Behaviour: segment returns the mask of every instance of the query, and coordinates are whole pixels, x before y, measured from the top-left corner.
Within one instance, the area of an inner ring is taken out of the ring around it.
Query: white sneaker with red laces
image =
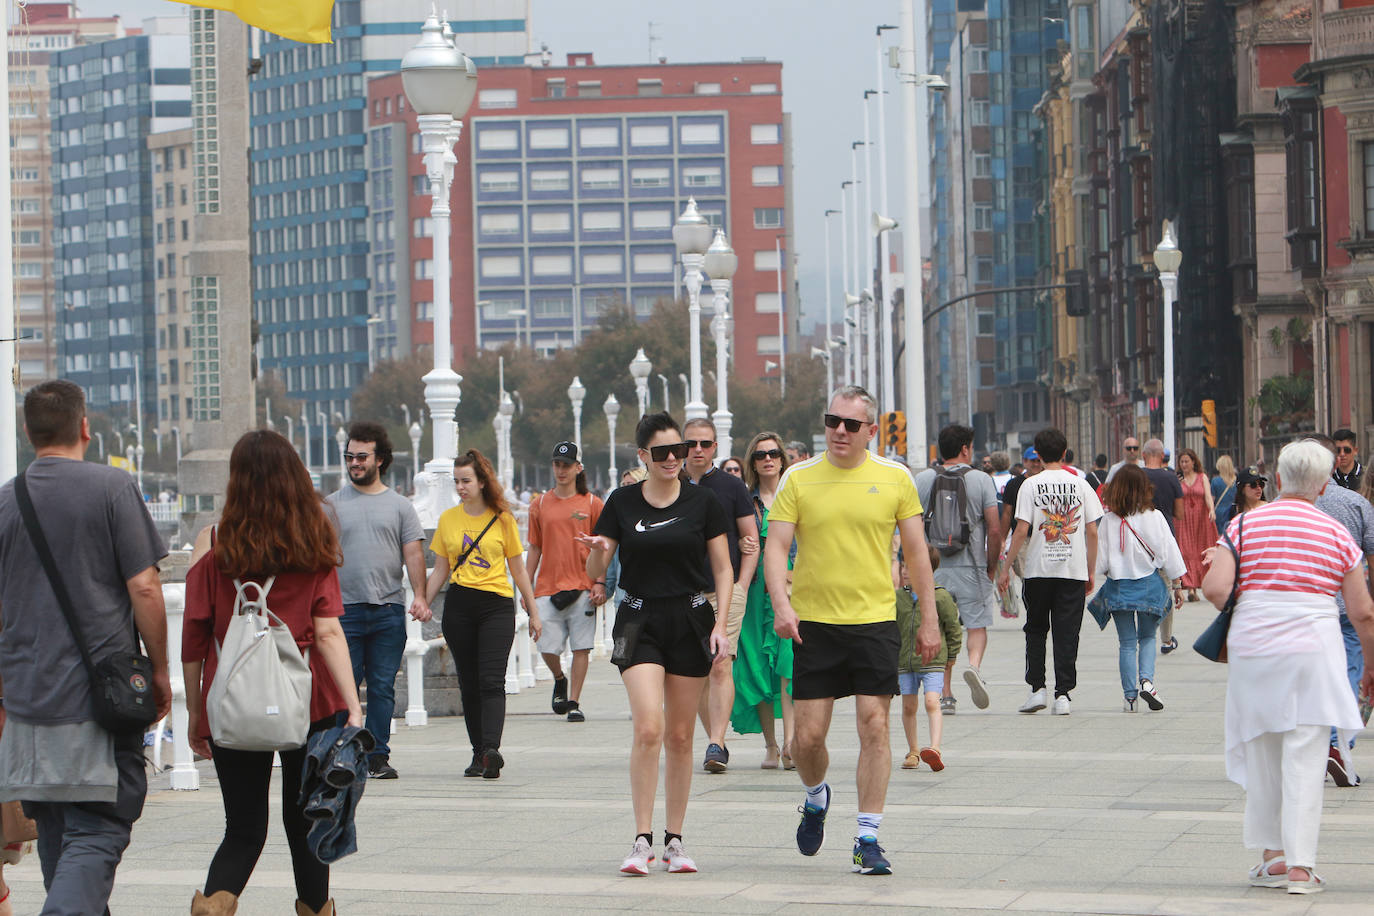
[[[680,838],[674,838],[664,847],[663,864],[668,873],[693,873],[697,872],[696,864],[685,852]]]

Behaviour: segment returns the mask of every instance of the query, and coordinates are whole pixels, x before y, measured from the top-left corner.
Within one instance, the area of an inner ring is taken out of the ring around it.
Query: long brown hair
[[[455,467],[472,467],[481,488],[484,504],[498,516],[509,511],[508,503],[504,495],[504,490],[493,467],[485,456],[477,449],[470,449],[455,459]]]
[[[753,490],[759,488],[759,479],[753,455],[763,441],[772,440],[777,443],[777,447],[781,452],[779,474],[785,472],[788,466],[788,460],[784,441],[778,434],[768,431],[758,433],[753,437],[744,453],[743,463],[744,467],[744,480],[749,489]]]
[[[1153,487],[1146,473],[1137,465],[1128,464],[1121,467],[1106,486],[1103,493],[1104,501],[1117,516],[1122,518],[1150,511],[1155,508],[1153,496]]]
[[[336,530],[327,516],[321,498],[293,447],[283,436],[271,430],[258,430],[243,434],[231,451],[225,506],[218,525],[214,554],[217,566],[224,574],[236,577],[275,575],[290,572],[316,572],[341,565],[341,553]]]

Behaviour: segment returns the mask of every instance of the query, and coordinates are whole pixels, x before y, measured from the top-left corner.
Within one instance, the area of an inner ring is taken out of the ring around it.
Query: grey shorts
[[[536,601],[543,628],[537,644],[538,650],[544,654],[561,654],[566,643],[573,651],[591,650],[594,646],[596,625],[595,609],[591,603],[590,592],[582,592],[577,600],[562,610],[555,609],[549,596],[537,597]]]
[[[967,629],[987,628],[993,625],[995,603],[993,584],[988,578],[983,568],[970,566],[943,566],[935,572],[936,584],[946,588],[958,603],[960,623]]]

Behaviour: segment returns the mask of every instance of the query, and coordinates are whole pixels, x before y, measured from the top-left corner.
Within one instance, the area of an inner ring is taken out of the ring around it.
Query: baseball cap
[[[1236,479],[1237,486],[1242,487],[1251,484],[1266,484],[1268,479],[1264,476],[1256,473],[1249,467],[1238,472]]]
[[[578,449],[574,442],[567,441],[561,441],[554,447],[551,460],[572,463],[578,462]]]
[[[1040,460],[1040,457],[1033,446],[1027,447],[1023,454],[1023,461]]]

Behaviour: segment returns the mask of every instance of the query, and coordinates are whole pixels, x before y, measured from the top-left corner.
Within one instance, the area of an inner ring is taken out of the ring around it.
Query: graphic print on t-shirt
[[[649,523],[647,526],[642,518],[637,521],[634,527],[637,532],[645,532],[649,530],[665,527],[679,520],[677,516],[669,519]]]
[[[489,561],[485,560],[475,548],[473,539],[470,534],[464,533],[463,540],[462,549],[466,554],[466,558],[458,566],[469,565],[475,568],[486,569],[490,569],[490,565]]]
[[[1044,517],[1039,527],[1046,541],[1046,560],[1067,559],[1072,549],[1071,537],[1079,528],[1082,508],[1077,487],[1070,483],[1053,483],[1037,488],[1034,505],[1041,510]]]

